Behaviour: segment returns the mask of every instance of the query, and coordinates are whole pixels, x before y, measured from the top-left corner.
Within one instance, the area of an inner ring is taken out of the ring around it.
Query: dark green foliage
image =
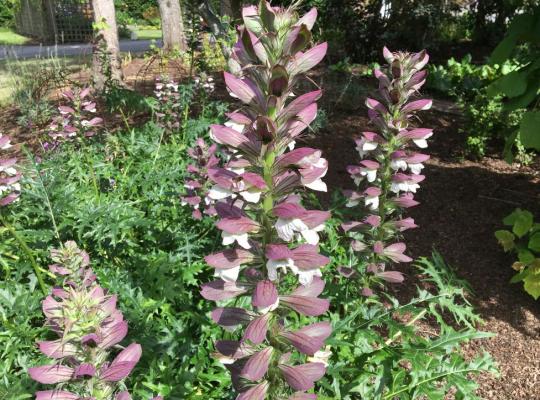
[[[499,230],[495,232],[495,236],[503,248],[505,252],[511,252],[517,255],[518,260],[513,263],[512,267],[517,273],[511,280],[512,283],[524,282],[524,290],[536,299],[540,298],[540,223],[535,223],[533,214],[527,210],[523,210],[518,208],[503,220],[504,225],[511,227],[511,231],[507,230]]]
[[[490,147],[502,153],[505,142],[509,135],[517,131],[523,114],[523,109],[512,110],[505,107],[502,94],[490,95],[489,91],[490,85],[507,76],[511,75],[519,66],[519,62],[515,60],[508,60],[501,64],[489,65],[473,65],[471,56],[467,55],[462,60],[458,61],[453,58],[447,61],[446,65],[431,66],[428,78],[428,88],[443,96],[453,99],[461,106],[468,125],[461,130],[466,137],[467,152],[470,156],[483,157]],[[518,161],[525,164],[531,161],[531,157],[525,150],[518,139],[515,152]]]
[[[157,1],[153,0],[114,0],[115,4],[117,19],[120,25],[136,24],[147,25],[155,25],[159,26],[160,22],[159,17],[159,11]]]
[[[26,166],[23,199],[2,213],[27,241],[43,267],[49,264],[48,250],[62,241],[73,239],[90,253],[102,285],[118,295],[120,306],[130,324],[130,337],[143,345],[144,355],[129,383],[136,398],[146,398],[159,393],[173,399],[196,399],[201,392],[216,399],[226,399],[228,395],[220,381],[227,380],[223,367],[215,363],[210,356],[212,340],[219,332],[206,316],[211,306],[199,297],[199,282],[210,280],[201,255],[211,252],[217,238],[210,221],[194,222],[191,218],[191,210],[180,205],[184,172],[187,162],[184,148],[174,135],[161,144],[159,129],[152,122],[139,129],[131,129],[81,147],[66,144],[57,152],[46,154],[41,164]],[[2,279],[0,283],[0,314],[3,319],[0,393],[9,391],[8,399],[27,398],[36,389],[25,373],[26,368],[39,363],[40,357],[35,347],[36,339],[43,339],[41,304],[42,295],[37,288],[30,264],[6,230],[1,228],[0,263],[2,267]],[[208,111],[204,120],[187,121],[200,131],[207,131],[209,123],[218,122]],[[195,133],[190,133],[186,138],[193,141]],[[214,379],[208,379],[206,374],[215,375]],[[49,202],[54,220],[49,211]]]
[[[8,27],[12,28],[16,24],[14,19],[16,8],[18,1],[16,0],[7,0],[0,2],[0,27]]]
[[[448,1],[432,0],[368,0],[364,1],[350,0],[310,0],[302,2],[305,8],[316,6],[319,11],[318,29],[322,39],[329,41],[333,57],[330,61],[335,62],[348,56],[353,62],[369,62],[379,59],[380,49],[384,44],[391,49],[396,48],[412,51],[416,51],[426,48],[431,56],[437,59],[447,58],[449,53],[455,51],[462,54],[464,47],[472,49],[485,46],[494,46],[501,40],[506,22],[510,18],[537,5],[537,0],[482,1],[472,4],[457,0]],[[292,2],[286,0],[281,0],[274,3],[287,5]]]
[[[539,4],[534,11],[516,16],[510,25],[506,35],[493,52],[490,59],[491,64],[500,63],[513,58],[518,59],[520,66],[513,71],[495,80],[488,88],[488,94],[493,97],[502,95],[505,99],[504,109],[509,112],[521,109],[528,110],[523,114],[518,130],[507,132],[509,147],[519,137],[524,147],[540,150],[540,133],[538,128],[540,124],[540,11]]]

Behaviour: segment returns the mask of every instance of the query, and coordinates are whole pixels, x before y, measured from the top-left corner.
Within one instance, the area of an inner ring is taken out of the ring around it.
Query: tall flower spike
[[[9,148],[13,147],[11,143],[11,138],[0,133],[0,207],[6,206],[19,198],[21,190],[21,187],[19,182],[21,178],[21,174],[17,169],[17,162],[19,160],[15,157],[8,157],[3,155]]]
[[[122,314],[116,307],[117,296],[107,294],[96,282],[96,277],[89,266],[90,262],[88,254],[78,248],[75,242],[69,241],[60,249],[51,250],[51,257],[55,263],[49,267],[51,272],[61,278],[63,283],[62,287],[55,287],[43,302],[43,311],[47,319],[46,324],[58,335],[58,339],[38,342],[38,347],[42,353],[54,360],[52,364],[29,368],[28,373],[33,380],[43,384],[57,384],[56,389],[36,392],[36,398],[45,400],[74,399],[119,400],[131,400],[129,392],[121,390],[120,382],[129,375],[141,357],[142,350],[140,344],[132,343],[117,354],[113,361],[109,362],[113,347],[118,345],[126,336],[128,328]],[[65,390],[65,383],[69,383],[69,391]]]
[[[228,114],[230,120],[224,124],[211,126],[211,137],[231,156],[222,168],[210,168],[208,174],[212,186],[207,196],[216,201],[215,209],[220,219],[216,226],[222,231],[223,244],[232,247],[206,257],[207,263],[215,269],[216,280],[204,285],[201,293],[206,299],[216,301],[234,301],[236,306],[217,308],[212,314],[213,321],[230,331],[241,331],[237,341],[218,341],[216,357],[231,371],[233,384],[238,393],[237,400],[317,398],[314,394],[306,394],[325,373],[326,362],[307,360],[326,347],[324,342],[331,332],[330,324],[322,323],[293,327],[291,313],[318,317],[328,310],[328,301],[318,297],[324,289],[324,283],[319,277],[329,259],[318,252],[319,233],[330,216],[328,212],[308,210],[301,204],[300,189],[327,190],[322,178],[328,170],[328,163],[317,149],[295,147],[295,142],[315,118],[321,91],[317,90],[296,97],[293,91],[305,73],[318,64],[325,56],[327,44],[311,45],[311,31],[317,14],[314,8],[301,19],[293,8],[272,7],[267,1],[261,1],[258,7],[250,6],[243,9],[243,26],[238,29],[238,39],[229,62],[231,73],[225,72],[225,83],[231,95],[244,104],[239,110]],[[246,297],[248,302],[236,302],[238,297]],[[244,309],[237,306],[248,303]]]
[[[416,151],[427,147],[427,140],[433,133],[431,129],[415,127],[412,122],[418,119],[416,115],[419,111],[430,109],[432,100],[414,98],[425,81],[427,72],[423,70],[429,58],[425,51],[414,53],[392,52],[385,48],[383,53],[388,65],[382,69],[375,70],[374,74],[379,83],[377,100],[369,97],[366,101],[369,117],[376,132],[364,131],[356,141],[356,147],[361,159],[358,165],[349,166],[347,169],[359,190],[345,192],[348,198],[347,207],[363,205],[366,212],[361,221],[350,221],[341,226],[353,239],[351,248],[360,255],[367,274],[357,274],[349,267],[340,267],[340,272],[344,277],[362,279],[363,293],[370,296],[373,292],[369,286],[374,283],[390,282],[397,283],[404,281],[401,272],[386,269],[391,263],[410,262],[411,258],[404,254],[407,245],[398,241],[403,231],[417,227],[412,218],[403,218],[403,210],[418,204],[413,195],[419,188],[425,177],[421,173],[429,156]]]
[[[59,115],[54,118],[49,126],[49,135],[54,142],[76,139],[80,140],[84,137],[90,137],[95,135],[97,130],[103,125],[103,119],[99,117],[93,116],[96,112],[96,103],[90,99],[90,88],[84,88],[75,90],[69,89],[61,94],[65,101],[65,104],[58,107]]]
[[[211,216],[216,214],[214,204],[216,200],[209,192],[212,186],[209,180],[209,171],[217,166],[219,161],[216,155],[217,145],[215,144],[208,146],[202,138],[197,138],[196,145],[192,148],[188,149],[188,153],[194,162],[188,166],[187,170],[190,179],[185,181],[184,186],[187,191],[185,195],[181,197],[181,205],[188,205],[193,209],[192,216],[196,219],[202,219],[204,213]]]

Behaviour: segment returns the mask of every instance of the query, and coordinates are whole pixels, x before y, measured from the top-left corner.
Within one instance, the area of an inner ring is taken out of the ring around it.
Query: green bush
[[[517,16],[512,20],[505,37],[494,50],[490,59],[491,64],[506,62],[511,59],[517,60],[519,64],[518,68],[500,77],[490,84],[488,88],[488,93],[491,97],[500,96],[504,98],[504,110],[508,112],[519,110],[524,110],[520,119],[519,128],[507,132],[507,146],[510,150],[515,142],[521,143],[523,147],[540,151],[540,134],[538,128],[540,124],[540,52],[539,48],[540,42],[540,5],[537,4],[534,10]]]
[[[208,221],[195,223],[191,219],[191,211],[180,205],[181,184],[187,161],[183,148],[172,136],[169,143],[160,143],[159,128],[151,122],[142,128],[98,140],[79,148],[66,144],[59,150],[46,155],[40,164],[26,166],[23,198],[7,210],[2,210],[5,219],[21,233],[43,267],[49,263],[47,251],[62,241],[74,239],[89,252],[96,264],[96,271],[103,286],[118,294],[126,319],[130,321],[130,335],[144,346],[144,356],[130,383],[137,398],[149,398],[150,394],[174,395],[178,398],[198,398],[197,393],[211,394],[215,399],[228,397],[214,380],[225,379],[224,369],[210,358],[211,340],[219,331],[205,316],[210,306],[199,297],[199,282],[209,280],[208,273],[201,255],[211,251],[216,236]],[[36,283],[31,267],[4,227],[1,231],[0,262],[3,272],[0,284],[0,314],[4,323],[0,341],[2,348],[0,392],[9,393],[8,398],[27,398],[36,388],[26,375],[26,368],[44,361],[35,349],[35,340],[43,337],[40,303],[43,294],[35,289]]]
[[[517,254],[518,260],[512,264],[512,268],[518,273],[511,280],[512,283],[523,282],[524,290],[537,300],[540,296],[540,223],[535,223],[533,214],[526,210],[522,210],[518,208],[503,220],[504,225],[511,227],[511,231],[507,230],[500,230],[495,232],[495,236],[503,248],[505,252],[511,252]]]
[[[524,114],[524,109],[509,109],[505,107],[504,96],[491,94],[489,87],[503,77],[513,74],[521,66],[517,60],[508,60],[500,65],[476,65],[472,63],[472,58],[469,54],[459,61],[452,58],[444,65],[430,65],[427,84],[429,89],[440,95],[448,97],[456,101],[463,111],[467,124],[461,131],[466,137],[466,149],[469,155],[476,157],[482,157],[486,154],[489,147],[494,148],[502,153],[509,134],[517,131]],[[515,153],[517,161],[526,164],[531,162],[532,158],[517,138]]]

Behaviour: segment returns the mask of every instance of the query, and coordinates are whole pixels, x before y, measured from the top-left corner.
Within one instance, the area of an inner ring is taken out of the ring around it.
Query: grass
[[[31,40],[24,36],[18,34],[8,28],[0,27],[0,45],[21,45],[25,44]]]
[[[16,90],[21,89],[32,75],[33,74],[42,73],[42,71],[49,69],[59,70],[64,69],[72,73],[80,71],[90,64],[91,60],[90,57],[50,57],[24,60],[12,59],[4,60],[0,61],[0,106],[9,104],[13,100],[12,97]]]
[[[134,30],[137,34],[137,40],[144,40],[161,39],[162,37],[162,33],[161,29],[143,29],[135,28]]]

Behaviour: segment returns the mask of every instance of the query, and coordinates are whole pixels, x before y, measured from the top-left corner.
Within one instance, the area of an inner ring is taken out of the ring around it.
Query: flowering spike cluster
[[[89,265],[90,261],[88,254],[78,248],[75,242],[69,241],[60,249],[51,251],[51,256],[54,262],[48,269],[62,281],[62,287],[54,287],[51,294],[44,299],[42,306],[46,319],[46,325],[58,335],[58,339],[38,342],[40,351],[55,361],[51,364],[30,368],[28,372],[33,380],[43,384],[53,384],[58,386],[54,389],[36,392],[36,400],[76,400],[83,399],[106,400],[131,400],[128,392],[120,389],[119,382],[129,375],[141,357],[142,350],[140,344],[132,343],[119,352],[112,362],[108,362],[112,351],[125,338],[128,328],[122,314],[116,307],[117,296],[107,294],[96,282],[96,277]]]
[[[167,131],[169,132],[176,130],[180,127],[181,113],[182,112],[180,99],[179,84],[173,80],[166,77],[160,78],[156,78],[154,94],[157,100],[157,105],[155,113],[157,124]]]
[[[103,119],[98,117],[93,117],[92,114],[96,113],[96,103],[89,99],[90,93],[90,88],[83,89],[74,91],[69,89],[62,93],[63,98],[67,101],[68,105],[62,105],[58,107],[59,115],[55,117],[49,127],[50,131],[48,135],[56,142],[60,140],[70,140],[75,138],[90,137],[95,135],[96,131],[103,123]]]
[[[11,157],[5,158],[0,155],[0,207],[6,206],[19,198],[21,190],[21,187],[19,182],[22,176],[20,172],[17,169],[17,163],[18,159],[15,157]],[[0,153],[7,150],[12,147],[11,141],[9,137],[0,133]]]
[[[327,172],[328,164],[319,150],[311,148],[295,148],[295,141],[316,117],[320,89],[297,97],[292,92],[303,75],[324,59],[327,43],[311,46],[311,32],[317,13],[314,8],[300,19],[293,8],[272,7],[267,1],[261,1],[258,7],[250,6],[243,9],[244,26],[239,28],[239,39],[233,49],[229,65],[232,73],[225,73],[225,81],[230,94],[244,103],[241,109],[228,115],[230,120],[224,125],[212,125],[210,134],[214,140],[228,149],[231,156],[223,168],[211,168],[208,172],[212,185],[207,197],[217,201],[214,207],[220,219],[216,226],[222,233],[223,244],[231,247],[205,257],[207,263],[215,269],[216,280],[203,285],[202,294],[206,299],[218,302],[220,306],[212,312],[212,320],[231,332],[243,326],[239,340],[221,340],[216,343],[216,357],[224,363],[231,372],[233,384],[238,393],[237,400],[286,399],[316,399],[316,394],[306,394],[325,373],[329,352],[323,350],[332,328],[327,321],[300,327],[292,322],[302,320],[295,313],[306,316],[319,316],[327,311],[330,302],[319,297],[325,286],[320,271],[330,260],[318,252],[319,233],[330,216],[329,212],[308,210],[303,207],[297,191],[308,188],[325,192],[326,186],[321,179]]]
[[[215,199],[209,197],[208,195],[211,185],[209,181],[209,175],[210,171],[218,166],[219,160],[216,155],[217,145],[215,144],[208,146],[202,138],[197,138],[196,145],[192,148],[188,149],[188,154],[195,161],[186,168],[190,178],[185,182],[184,186],[187,190],[187,194],[181,197],[182,205],[188,205],[193,208],[192,218],[199,220],[203,218],[203,213],[212,216],[217,214],[214,207]]]
[[[415,151],[415,148],[423,149],[427,147],[427,139],[433,135],[432,129],[414,127],[411,122],[415,118],[418,111],[430,109],[432,100],[413,98],[425,82],[428,71],[423,69],[427,63],[429,58],[425,51],[414,53],[391,52],[385,47],[383,53],[388,64],[384,70],[375,70],[374,74],[379,83],[378,99],[368,98],[366,103],[370,120],[375,127],[376,132],[363,132],[361,137],[356,140],[356,148],[361,158],[358,165],[349,166],[348,170],[359,190],[345,192],[348,198],[347,207],[353,207],[363,202],[368,212],[362,221],[351,221],[342,225],[346,232],[362,231],[362,236],[353,235],[352,250],[367,255],[369,264],[367,265],[368,279],[364,283],[363,295],[373,295],[369,283],[385,281],[396,283],[403,281],[403,275],[397,271],[386,271],[386,264],[390,262],[398,263],[413,261],[410,257],[404,254],[406,247],[405,243],[395,241],[403,231],[418,227],[412,218],[403,218],[403,210],[419,204],[413,197],[425,177],[421,173],[424,163],[430,156]],[[344,267],[339,270],[345,276],[350,277],[355,274],[352,269]]]

